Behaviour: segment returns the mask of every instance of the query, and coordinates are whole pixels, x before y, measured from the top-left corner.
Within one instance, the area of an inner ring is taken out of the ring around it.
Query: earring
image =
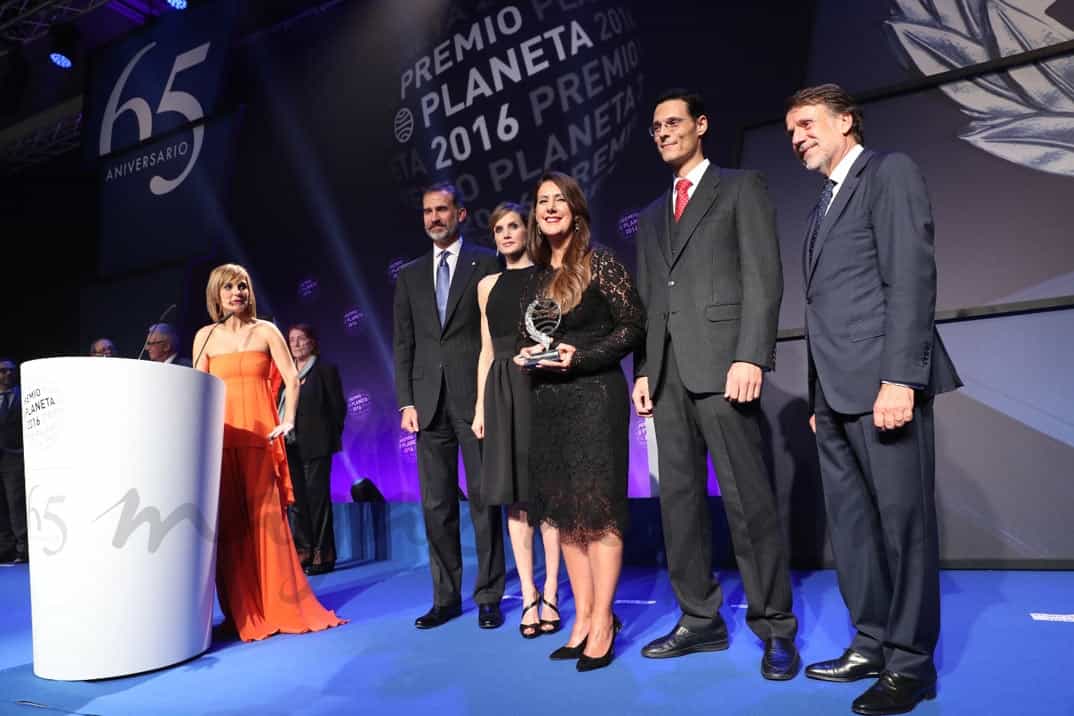
[[[580,231],[580,219],[579,217],[575,217],[574,222],[574,230],[576,231]]]

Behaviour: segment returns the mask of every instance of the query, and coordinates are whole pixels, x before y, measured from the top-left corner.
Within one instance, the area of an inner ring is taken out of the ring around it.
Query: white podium
[[[206,650],[210,644],[214,593],[215,543],[222,450],[225,386],[219,378],[185,367],[115,358],[65,357],[30,361],[21,366],[34,674],[47,679],[80,680],[114,677],[155,669],[188,659]]]

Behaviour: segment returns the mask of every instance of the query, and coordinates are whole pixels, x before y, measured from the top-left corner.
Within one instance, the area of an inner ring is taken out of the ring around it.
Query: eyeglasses
[[[148,346],[152,346],[159,345],[165,343],[169,341],[161,339],[163,340],[147,341],[146,344]]]
[[[655,137],[659,132],[660,134],[662,128],[672,131],[683,125],[686,119],[679,117],[670,117],[662,122],[658,120],[653,122],[649,129],[649,133],[651,137]]]

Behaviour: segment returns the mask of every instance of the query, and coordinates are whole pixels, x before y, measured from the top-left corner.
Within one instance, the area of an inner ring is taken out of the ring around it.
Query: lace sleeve
[[[600,251],[593,254],[592,280],[609,305],[613,324],[610,332],[598,341],[576,352],[572,361],[573,370],[579,372],[595,372],[617,365],[625,356],[635,350],[644,341],[644,313],[639,295],[625,266],[610,253]]]

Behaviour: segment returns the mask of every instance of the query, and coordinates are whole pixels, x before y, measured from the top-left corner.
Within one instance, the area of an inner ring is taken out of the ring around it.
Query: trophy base
[[[539,353],[533,354],[526,359],[524,363],[525,367],[530,368],[536,368],[541,360],[559,360],[559,354],[558,350],[548,350]]]

